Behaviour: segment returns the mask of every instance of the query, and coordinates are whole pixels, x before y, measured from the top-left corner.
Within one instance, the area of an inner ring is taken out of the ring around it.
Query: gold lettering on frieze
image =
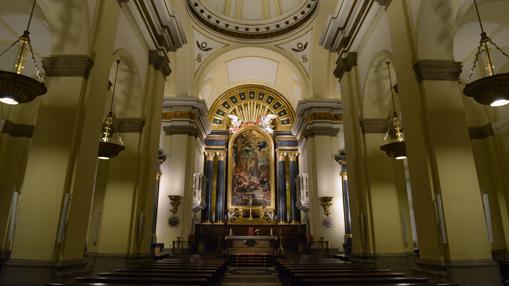
[[[162,119],[165,120],[185,119],[195,120],[196,119],[196,115],[194,112],[186,111],[174,111],[172,112],[163,112],[162,115]]]
[[[308,114],[307,115],[305,121],[306,123],[319,120],[331,121],[333,121],[337,122],[342,121],[342,117],[341,114],[336,113],[324,112],[313,112]]]

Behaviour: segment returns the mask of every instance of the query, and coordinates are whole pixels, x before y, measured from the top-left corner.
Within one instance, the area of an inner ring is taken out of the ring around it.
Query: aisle
[[[272,267],[229,267],[225,275],[224,281],[221,285],[230,286],[279,286],[283,284],[279,283],[277,271]]]

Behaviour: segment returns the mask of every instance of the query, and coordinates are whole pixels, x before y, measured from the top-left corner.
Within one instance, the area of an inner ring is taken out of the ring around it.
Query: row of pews
[[[439,284],[431,283],[428,278],[416,277],[410,277],[403,273],[394,272],[388,269],[376,269],[365,265],[355,264],[331,258],[306,257],[302,256],[297,258],[282,258],[275,260],[275,264],[276,268],[280,274],[281,281],[287,285],[291,286],[295,285],[304,286],[337,285],[374,285],[395,286],[399,285],[412,286],[452,286],[458,284],[443,283]]]
[[[111,272],[107,272],[99,273],[95,276],[83,277],[75,277],[76,282],[66,283],[49,283],[48,286],[95,286],[99,285],[104,286],[134,286],[149,285],[153,286],[170,285],[184,285],[188,286],[193,285],[199,286],[208,285],[217,285],[221,282],[227,267],[227,260],[223,259],[216,259],[177,258],[173,259],[165,259],[153,261],[136,266],[124,269],[118,269]]]

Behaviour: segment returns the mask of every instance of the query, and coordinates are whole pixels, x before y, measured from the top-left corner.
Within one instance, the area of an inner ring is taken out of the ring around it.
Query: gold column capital
[[[284,161],[286,157],[288,154],[289,153],[285,152],[278,151],[277,154],[277,160],[280,161]]]
[[[290,161],[296,161],[299,154],[297,153],[299,152],[289,152],[287,153]]]
[[[209,161],[213,161],[216,154],[215,152],[205,152],[206,160]]]
[[[215,153],[218,158],[219,161],[225,161],[226,152],[224,151],[220,151]]]

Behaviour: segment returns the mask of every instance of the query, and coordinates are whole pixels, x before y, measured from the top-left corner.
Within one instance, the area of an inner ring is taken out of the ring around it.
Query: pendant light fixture
[[[0,53],[0,57],[6,54],[10,49],[19,44],[19,50],[16,59],[13,72],[0,70],[0,102],[11,105],[16,105],[20,103],[26,103],[31,101],[38,96],[45,94],[47,90],[43,82],[44,78],[38,65],[35,59],[31,43],[30,34],[29,30],[36,4],[36,0],[34,0],[28,22],[27,27],[22,35],[4,51]],[[26,58],[29,52],[32,58],[36,72],[37,80],[21,74],[25,67]]]
[[[487,58],[488,64],[487,70],[489,76],[481,78],[470,83],[465,86],[463,93],[467,96],[474,98],[478,103],[495,107],[503,106],[509,104],[509,73],[495,74],[495,69],[489,49],[489,44],[496,48],[501,54],[509,59],[509,55],[503,51],[500,47],[495,44],[485,31],[482,22],[478,6],[476,0],[473,0],[479,23],[481,30],[481,37],[480,44],[477,50],[473,66],[470,72],[468,80],[470,81],[478,64],[481,54],[484,52]]]
[[[392,102],[393,112],[392,118],[389,129],[384,139],[388,143],[381,146],[380,149],[385,152],[388,156],[397,160],[407,159],[406,152],[406,147],[404,139],[403,128],[401,121],[397,112],[396,111],[394,93],[394,88],[392,82],[390,67],[390,63],[388,60],[386,63],[388,70],[389,77],[391,98]]]
[[[113,112],[113,107],[114,99],[116,88],[117,79],[120,60],[117,60],[117,63],[112,95],[109,112],[103,124],[100,142],[99,141],[98,158],[102,160],[108,160],[111,158],[116,157],[119,153],[125,149],[121,138],[118,132],[114,129],[114,125],[115,115]]]

